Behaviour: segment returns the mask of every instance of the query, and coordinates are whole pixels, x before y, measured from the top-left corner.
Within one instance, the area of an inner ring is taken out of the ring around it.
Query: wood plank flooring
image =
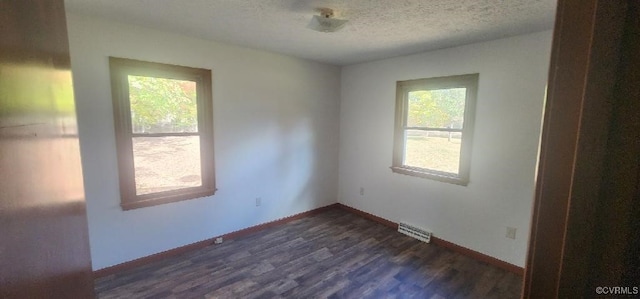
[[[340,209],[334,209],[323,213],[294,221],[249,235],[117,274],[101,278],[96,280],[96,292],[101,299],[114,298],[475,298],[519,298],[521,287],[521,277],[509,272],[477,261],[432,244],[427,244],[402,235],[387,227]]]

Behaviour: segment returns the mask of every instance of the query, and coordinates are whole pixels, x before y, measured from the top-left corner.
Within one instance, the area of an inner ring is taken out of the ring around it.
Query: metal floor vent
[[[432,233],[428,231],[408,224],[400,222],[398,226],[398,232],[422,241],[428,243],[430,243],[430,241]]]

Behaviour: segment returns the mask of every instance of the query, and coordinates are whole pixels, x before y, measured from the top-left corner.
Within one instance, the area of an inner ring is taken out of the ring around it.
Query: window
[[[396,111],[393,160],[391,168],[393,172],[438,180],[461,185],[468,185],[471,144],[473,132],[473,122],[478,80],[478,74],[422,79],[397,82]]]
[[[201,69],[110,57],[110,67],[121,199],[121,207],[126,210],[213,195],[215,191],[213,139],[211,70]]]

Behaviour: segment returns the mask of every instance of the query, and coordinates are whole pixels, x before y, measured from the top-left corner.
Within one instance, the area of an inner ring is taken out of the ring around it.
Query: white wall
[[[524,266],[534,188],[534,176],[544,94],[550,56],[551,31],[527,35],[344,67],[342,71],[341,101],[340,171],[339,202],[396,222],[403,221],[432,230],[437,237],[480,252],[519,266]],[[403,80],[463,74],[480,73],[469,185],[466,187],[393,173],[390,169],[392,157],[396,81]],[[505,238],[506,226],[518,228],[516,240]],[[359,187],[366,189],[363,197],[359,193]]]
[[[335,203],[337,194],[340,68],[276,54],[227,45],[68,14],[68,25],[88,212],[91,250],[94,269],[99,269],[294,214]],[[107,56],[113,56],[212,69],[217,193],[211,197],[127,211],[120,208],[112,106]],[[262,197],[262,206],[255,207],[255,197]]]

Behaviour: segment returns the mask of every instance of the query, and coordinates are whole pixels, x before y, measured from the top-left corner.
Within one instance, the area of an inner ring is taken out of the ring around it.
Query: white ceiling
[[[410,54],[487,40],[552,29],[555,12],[556,0],[326,0],[65,0],[67,11],[76,14],[94,16],[231,44],[266,50],[337,65],[345,65],[384,58]],[[340,32],[322,33],[305,28],[320,6],[335,9],[336,17],[350,20]]]

